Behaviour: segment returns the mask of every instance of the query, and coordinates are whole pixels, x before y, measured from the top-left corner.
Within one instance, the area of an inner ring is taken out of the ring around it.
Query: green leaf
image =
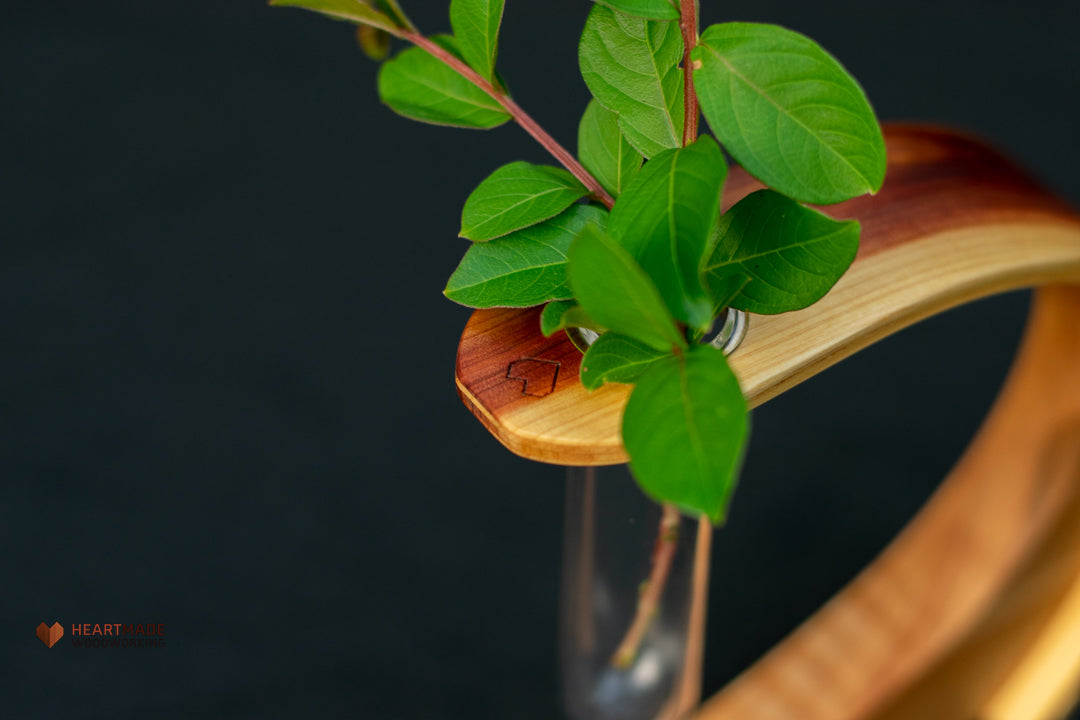
[[[461,236],[476,241],[490,240],[557,215],[580,198],[588,194],[588,190],[568,172],[560,168],[536,165],[524,162],[514,162],[498,169],[482,182],[468,197],[463,210]]]
[[[720,142],[753,176],[784,194],[801,201],[827,205],[880,189],[884,179],[886,154],[882,132],[863,90],[839,63],[809,38],[778,26],[744,23],[727,23],[708,27],[691,57],[702,65],[693,75],[703,113]]]
[[[720,350],[707,345],[694,345],[682,356],[674,356],[657,361],[637,382],[625,409],[622,430],[624,445],[629,455],[632,472],[643,490],[657,501],[673,503],[688,512],[706,514],[716,525],[723,521],[737,478],[748,433],[747,407],[738,383]]]
[[[619,127],[618,116],[606,109],[593,98],[589,104],[579,124],[578,143],[578,155],[583,165],[613,197],[618,197],[632,178],[636,175],[642,164],[642,156],[624,137]]]
[[[550,302],[543,308],[540,318],[541,332],[545,337],[549,337],[558,331],[574,327],[581,327],[590,329],[601,333],[603,329],[590,318],[576,301],[570,300],[559,300]]]
[[[670,351],[673,346],[685,347],[686,343],[651,279],[627,252],[593,225],[587,225],[570,247],[568,274],[574,294],[589,316],[606,328],[634,338],[658,350]]]
[[[652,20],[679,20],[681,11],[667,0],[594,0],[599,3],[627,15]]]
[[[399,27],[414,32],[418,31],[415,26],[402,10],[397,0],[375,0],[376,6],[386,15],[392,18]]]
[[[551,300],[572,298],[566,275],[566,257],[570,244],[588,222],[602,227],[606,222],[607,211],[588,205],[575,205],[556,217],[489,242],[472,244],[448,283],[444,294],[451,300],[470,307],[531,307]]]
[[[390,35],[386,31],[366,25],[362,25],[357,28],[357,42],[361,49],[368,58],[377,61],[382,61],[388,56],[391,48]]]
[[[751,280],[730,302],[733,307],[760,314],[775,314],[805,308],[821,299],[850,266],[858,249],[860,226],[857,221],[837,221],[770,190],[760,190],[746,197],[734,206],[719,221],[719,241],[706,265],[707,279],[711,287],[722,288],[733,275],[744,274]]]
[[[665,149],[679,147],[682,143],[684,110],[682,77],[679,67],[684,47],[678,23],[647,21],[630,17],[599,5],[593,8],[586,23],[579,46],[579,62],[583,77],[591,93],[604,107],[618,115],[620,127],[628,141],[646,157],[651,157]]]
[[[458,59],[464,62],[464,58],[460,50],[457,39],[451,35],[443,34],[435,34],[428,38]],[[509,94],[506,84],[498,71],[495,71],[493,82],[494,88],[505,95]]]
[[[395,22],[385,14],[371,7],[362,0],[270,0],[270,5],[275,6],[298,7],[314,11],[336,19],[370,26],[384,30],[393,34],[397,34],[399,30]]]
[[[643,374],[654,362],[669,355],[669,353],[656,350],[631,338],[610,332],[602,335],[589,347],[582,360],[581,369],[581,383],[588,390],[595,390],[607,382],[631,383]]]
[[[718,315],[724,308],[731,307],[734,300],[751,280],[749,276],[741,272],[732,272],[724,275],[714,274],[708,277],[708,285],[713,304],[713,315]],[[694,336],[695,341],[700,341],[708,332],[700,332]]]
[[[432,124],[479,129],[488,129],[505,123],[511,116],[490,96],[424,50],[413,47],[405,50],[392,60],[383,64],[378,77],[379,96],[392,110],[408,118]],[[453,53],[454,49],[448,38],[431,38]]]
[[[707,327],[713,320],[712,303],[703,281],[702,269],[710,236],[719,213],[720,194],[728,170],[722,152],[712,137],[704,136],[685,148],[664,151],[645,164],[617,201],[612,211],[609,232],[631,254],[653,279],[668,307],[677,319],[699,330]]]
[[[492,81],[497,54],[498,34],[503,14],[504,0],[451,0],[450,9],[450,20],[454,35],[458,41],[463,57],[470,67],[487,80]]]

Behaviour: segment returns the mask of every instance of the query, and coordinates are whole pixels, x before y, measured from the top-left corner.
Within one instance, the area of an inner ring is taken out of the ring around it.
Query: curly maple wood
[[[772,317],[752,317],[747,338],[730,360],[752,405],[759,404],[888,334],[958,304],[1010,289],[1037,285],[1024,341],[1012,371],[978,437],[927,505],[871,566],[778,646],[698,710],[701,720],[862,720],[870,718],[968,718],[1021,720],[1051,717],[1075,697],[1080,675],[1080,639],[1080,217],[1007,160],[974,140],[933,128],[888,128],[889,163],[886,185],[879,194],[828,208],[835,217],[857,217],[863,224],[862,247],[852,268],[821,302],[803,311]],[[502,443],[524,457],[573,466],[624,462],[618,423],[629,389],[612,385],[589,395],[577,381],[580,355],[563,335],[547,340],[538,333],[536,311],[488,310],[473,314],[458,349],[457,386],[464,401]],[[729,181],[725,206],[757,187],[746,175],[735,171]]]

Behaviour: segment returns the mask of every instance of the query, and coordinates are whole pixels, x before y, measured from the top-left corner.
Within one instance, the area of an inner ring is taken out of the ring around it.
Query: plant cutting
[[[708,532],[699,532],[692,579],[673,579],[684,515],[720,525],[726,518],[748,433],[747,409],[889,332],[952,304],[1010,287],[1080,278],[1077,220],[1006,162],[976,143],[940,132],[901,129],[890,136],[901,178],[883,201],[851,200],[882,190],[886,166],[885,138],[863,91],[838,62],[808,38],[776,26],[726,22],[700,30],[695,1],[607,0],[593,5],[579,43],[581,74],[594,98],[582,112],[576,155],[566,150],[516,103],[496,68],[502,1],[452,0],[449,36],[422,34],[393,0],[276,0],[356,23],[362,48],[382,64],[377,81],[381,98],[394,112],[422,122],[481,129],[514,121],[551,153],[558,166],[514,162],[496,169],[466,198],[459,235],[472,242],[444,290],[450,299],[478,310],[462,338],[457,381],[464,400],[505,445],[535,459],[591,465],[627,459],[641,490],[663,507],[652,558],[633,611],[605,652],[605,671],[591,667],[602,624],[573,616],[568,624],[584,663],[570,663],[568,709],[574,717],[679,717],[696,704],[700,689],[688,669],[683,680],[664,679],[669,697],[644,696],[673,654],[690,666],[696,653],[689,642],[671,652],[673,637],[700,638]],[[1080,314],[1075,292],[1050,290],[1039,304],[1026,354],[1016,369],[1018,392],[1006,393],[987,430],[917,526],[829,607],[704,711],[714,717],[841,717],[866,717],[895,701],[935,659],[964,650],[969,627],[995,627],[988,605],[971,605],[972,592],[1008,599],[1016,564],[1004,545],[988,558],[973,550],[949,574],[920,573],[928,549],[977,530],[978,518],[959,511],[966,501],[993,509],[996,525],[1019,532],[1030,518],[1014,513],[1016,487],[1037,488],[1039,496],[1056,498],[1040,523],[1069,513],[1041,478],[1061,442],[1010,449],[1011,435],[1055,438],[1076,408],[1077,392],[1056,393],[1044,378],[1062,375],[1059,358],[1080,341],[1059,330]],[[914,594],[921,600],[904,606],[949,608],[931,619],[915,612],[883,624],[875,642],[855,645],[850,631],[868,612],[865,598]],[[712,334],[736,312],[753,313],[758,330],[733,369]],[[606,399],[592,403],[559,377],[562,331],[586,330],[593,341],[570,367],[580,368],[580,387]],[[581,552],[570,552],[563,572],[589,577],[597,521],[568,515],[580,524]],[[819,672],[823,667],[840,678],[826,703],[786,680]],[[855,279],[838,285],[860,248],[860,217],[879,222]],[[501,382],[521,380],[529,408],[508,422]],[[665,606],[678,595],[693,597],[690,613],[654,632]],[[1027,395],[1055,408],[1041,424],[1024,415]],[[815,658],[806,647],[849,647],[851,661]],[[976,716],[983,690],[965,697],[952,716]],[[583,592],[571,615],[587,615],[604,593]],[[596,505],[596,486],[586,472],[579,507]],[[950,579],[976,565],[981,569],[950,595]],[[1037,535],[1029,533],[1008,546],[1035,552]],[[1045,239],[1027,252],[1018,241],[1037,230]],[[985,671],[1002,656],[985,652],[975,664]],[[923,707],[929,690],[912,691],[910,707]],[[543,311],[491,313],[492,309],[541,307]],[[530,393],[536,367],[550,374]],[[412,44],[391,58],[393,38]],[[834,219],[825,206],[846,202]],[[585,675],[583,694],[572,686]]]
[[[637,482],[655,500],[720,524],[725,517],[748,433],[747,411],[739,386],[721,352],[705,340],[729,309],[772,315],[807,307],[822,298],[851,264],[858,246],[859,223],[835,220],[807,204],[831,204],[880,189],[886,170],[882,131],[861,88],[834,58],[806,37],[774,25],[719,23],[699,33],[696,1],[610,0],[594,5],[581,36],[581,74],[594,97],[582,115],[576,157],[566,150],[515,103],[496,71],[503,0],[452,0],[449,13],[453,35],[421,34],[394,0],[276,0],[271,4],[302,7],[358,24],[361,47],[383,63],[378,76],[379,97],[396,113],[423,122],[475,129],[491,128],[513,120],[545,147],[562,167],[513,162],[493,171],[465,200],[459,235],[473,242],[444,290],[448,298],[473,308],[545,306],[540,321],[545,335],[580,326],[600,333],[582,362],[581,381],[590,390],[612,381],[636,385],[623,420],[623,438]],[[721,215],[720,200],[728,170],[724,150],[766,186]],[[389,58],[391,37],[413,45]],[[702,113],[716,137],[698,132]]]
[[[404,121],[374,97],[376,71],[351,42],[353,27],[308,13],[210,3],[141,9],[110,3],[53,19],[39,6],[16,14],[12,50],[49,55],[12,76],[15,151],[14,232],[31,231],[8,273],[16,303],[8,468],[13,541],[42,538],[36,572],[7,574],[44,592],[12,600],[35,616],[20,628],[12,673],[65,659],[29,636],[59,589],[80,577],[46,561],[64,541],[63,525],[85,526],[67,565],[108,570],[172,548],[158,583],[132,576],[126,595],[189,627],[186,656],[219,657],[237,671],[201,673],[184,697],[131,698],[132,713],[165,704],[236,714],[289,715],[316,705],[322,715],[550,718],[552,567],[563,473],[501,452],[446,391],[451,371],[464,400],[488,428],[505,420],[499,401],[547,415],[562,402],[576,423],[520,437],[558,464],[623,463],[620,418],[635,385],[609,382],[589,393],[578,376],[582,356],[561,331],[542,339],[539,307],[467,310],[436,295],[471,241],[455,239],[462,202],[484,177],[512,160],[557,167],[513,121],[489,134]],[[1007,396],[1019,419],[981,436],[980,450],[948,484],[947,504],[919,521],[878,573],[814,617],[816,606],[883,543],[930,484],[912,475],[939,466],[976,406],[960,410],[996,373],[995,348],[1015,338],[1024,293],[905,334],[788,393],[803,378],[914,320],[991,290],[1080,279],[1064,213],[981,145],[948,132],[885,127],[889,169],[881,191],[823,212],[861,222],[859,257],[819,303],[787,314],[751,316],[744,341],[727,359],[753,415],[752,444],[721,534],[681,512],[672,568],[633,668],[606,677],[643,678],[659,656],[664,616],[680,599],[679,553],[710,537],[715,543],[706,633],[695,631],[709,655],[702,686],[708,696],[746,670],[695,719],[1031,718],[980,698],[927,701],[928,678],[942,662],[952,690],[972,676],[990,688],[1046,635],[1063,641],[1055,672],[1067,672],[1076,637],[1028,618],[1028,608],[1058,606],[1076,568],[1074,482],[1077,399],[1076,304],[1063,289],[1037,293],[1033,349]],[[845,15],[843,5],[703,5],[701,29],[723,18],[786,20],[826,42],[866,85],[878,111],[909,117],[936,106],[1025,153],[1055,138],[1052,121],[1020,138],[1038,88],[1067,87],[1067,71],[1038,51],[1056,44],[1011,34],[1011,57],[976,49],[996,27],[1022,28],[1023,12],[987,12],[970,34],[960,4],[928,17],[901,6]],[[568,40],[594,5],[580,1],[506,5],[497,69],[518,102],[576,156],[577,121],[588,101]],[[608,512],[611,490],[642,497],[627,469],[585,468],[572,473],[598,476],[592,509]],[[649,544],[623,543],[614,559],[636,564],[616,599],[632,607],[649,569]],[[400,0],[421,29],[449,31],[447,5]],[[1043,81],[979,92],[1002,77],[993,57],[1015,69],[1043,67]],[[722,213],[756,189],[728,156]],[[231,608],[281,632],[239,635],[211,618]],[[493,321],[519,317],[537,340],[526,346],[490,334]],[[634,618],[626,613],[596,645],[606,668]],[[470,362],[501,344],[487,387],[476,383]],[[171,505],[148,522],[126,487]],[[663,512],[636,516],[645,543],[654,541]],[[86,511],[111,495],[111,531]],[[885,713],[914,681],[922,701]],[[333,638],[306,629],[312,616],[335,621]],[[176,575],[197,578],[190,591],[160,593]],[[798,623],[793,639],[759,666],[757,659]],[[550,451],[566,437],[594,456]],[[1018,604],[998,606],[999,588],[1014,587]],[[1003,110],[979,119],[980,97]],[[1004,663],[998,647],[1006,636],[1015,658]],[[578,545],[565,556],[603,558]],[[54,687],[52,706],[73,694]]]
[[[594,339],[581,360],[580,381],[590,391],[615,382],[634,386],[622,417],[621,437],[640,488],[663,507],[652,565],[632,621],[609,659],[616,668],[630,668],[661,602],[677,540],[680,513],[722,524],[726,517],[749,433],[748,403],[713,334],[732,313],[778,314],[806,308],[823,297],[852,263],[859,244],[859,222],[833,219],[817,208],[879,190],[885,177],[884,137],[864,92],[838,61],[807,37],[775,25],[722,22],[699,31],[697,0],[607,0],[593,4],[578,47],[581,74],[593,97],[581,116],[576,155],[569,152],[521,108],[496,70],[504,0],[452,0],[448,12],[453,35],[422,34],[395,0],[272,0],[274,5],[298,6],[358,25],[359,46],[381,64],[377,82],[380,99],[396,113],[421,122],[483,130],[514,121],[548,151],[558,166],[512,162],[494,170],[465,200],[459,235],[472,242],[444,290],[449,299],[473,308],[544,306],[538,321],[544,335],[585,328]],[[765,186],[720,213],[730,156]],[[393,39],[409,45],[392,56]],[[702,114],[713,135],[700,132]]]

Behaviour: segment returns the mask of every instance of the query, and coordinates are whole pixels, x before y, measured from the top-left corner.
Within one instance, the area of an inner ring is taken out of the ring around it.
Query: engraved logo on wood
[[[561,364],[554,361],[532,358],[522,358],[510,363],[506,375],[507,379],[523,381],[522,394],[531,397],[543,397],[550,394],[554,391]]]

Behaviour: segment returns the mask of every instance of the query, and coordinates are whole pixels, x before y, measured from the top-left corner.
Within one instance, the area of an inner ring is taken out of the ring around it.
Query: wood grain
[[[873,564],[787,639],[703,707],[698,718],[835,720],[873,718],[975,718],[1018,665],[1018,657],[1035,642],[1072,579],[1080,574],[1080,386],[1080,287],[1051,287],[1037,292],[1022,350],[998,401],[968,452],[929,503]]]
[[[968,138],[925,128],[890,128],[886,134],[890,160],[886,182],[880,194],[829,207],[831,215],[857,218],[864,225],[860,252],[851,269],[822,301],[805,310],[777,316],[751,316],[747,338],[730,360],[752,406],[763,402],[873,342],[919,320],[959,304],[1005,290],[1062,281],[1080,276],[1080,218],[1005,158]],[[620,435],[621,413],[630,388],[610,385],[590,394],[577,382],[581,356],[562,332],[547,340],[538,332],[538,309],[477,311],[467,324],[459,348],[455,381],[463,401],[506,447],[525,458],[566,465],[600,465],[626,462]],[[528,393],[524,382],[511,378],[510,364],[530,357],[559,365],[554,390],[540,397]],[[738,169],[728,183],[724,204],[731,204],[758,186]]]
[[[859,218],[864,228],[861,250],[851,270],[821,302],[806,310],[773,317],[752,317],[748,336],[731,361],[752,405],[759,404],[886,335],[957,304],[1013,288],[1038,286],[1022,346],[1014,367],[980,433],[940,489],[878,559],[795,632],[698,710],[699,720],[871,720],[929,719],[1042,720],[1059,717],[1080,689],[1080,218],[1006,159],[973,140],[933,128],[889,128],[889,171],[882,193],[827,209],[832,215]],[[590,395],[576,381],[581,356],[562,335],[546,340],[539,335],[535,311],[477,311],[465,329],[458,357],[457,382],[462,399],[505,445],[528,458],[563,464],[606,464],[624,461],[618,428],[627,388],[610,386]],[[541,397],[525,393],[524,381],[507,378],[511,364],[525,357],[557,365],[558,372]],[[724,204],[730,204],[756,187],[751,179],[733,172]]]

